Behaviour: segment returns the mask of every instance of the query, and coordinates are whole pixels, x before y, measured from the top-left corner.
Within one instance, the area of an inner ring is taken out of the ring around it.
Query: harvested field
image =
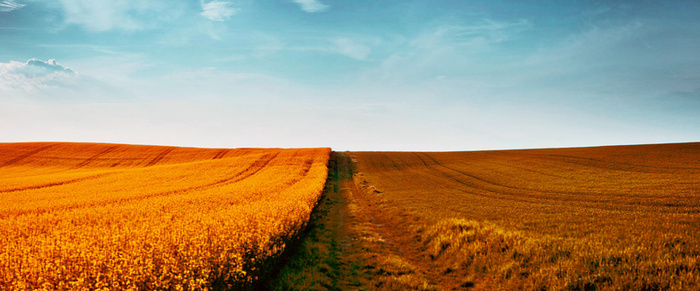
[[[403,244],[410,244],[426,268],[438,270],[431,282],[443,287],[473,286],[477,289],[521,288],[530,289],[692,289],[700,287],[700,144],[677,144],[557,149],[436,153],[351,153],[357,160],[356,183],[363,185],[387,214],[386,221],[396,227]]]
[[[309,260],[293,271],[284,272],[277,289],[324,289],[445,290],[693,290],[700,288],[700,143],[526,150],[458,152],[361,152],[339,153],[334,158],[342,173],[324,206],[329,211],[315,214],[320,236],[307,240],[306,246],[292,261],[302,261],[310,257],[333,264],[316,265]]]
[[[93,289],[146,290],[163,288],[177,290],[252,288],[267,276],[286,246],[306,225],[311,211],[318,201],[327,175],[328,149],[208,149],[102,144],[59,143],[0,144],[0,290],[47,289]]]

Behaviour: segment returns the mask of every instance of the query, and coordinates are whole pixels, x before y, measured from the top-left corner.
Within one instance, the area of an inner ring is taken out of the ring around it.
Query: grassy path
[[[278,275],[270,282],[269,289],[276,290],[357,290],[436,289],[426,278],[426,274],[420,271],[413,263],[418,261],[414,246],[408,244],[394,228],[387,224],[385,209],[370,197],[362,185],[356,185],[353,179],[353,164],[347,154],[333,152],[330,158],[329,177],[323,197],[311,218],[307,236],[298,246]]]
[[[299,244],[277,276],[270,281],[269,290],[320,290],[339,289],[339,280],[341,279],[340,258],[343,248],[347,248],[349,239],[343,231],[347,209],[344,199],[339,192],[341,179],[345,179],[346,172],[338,167],[337,159],[340,154],[333,152],[329,164],[329,173],[323,196],[321,200],[311,216],[306,236]]]

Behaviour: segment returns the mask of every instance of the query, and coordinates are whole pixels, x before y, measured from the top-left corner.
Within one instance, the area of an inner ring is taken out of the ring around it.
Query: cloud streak
[[[523,19],[512,22],[507,22],[485,19],[480,22],[475,24],[447,24],[437,27],[414,40],[411,45],[418,47],[432,47],[445,45],[484,49],[492,45],[512,39],[516,35],[533,27],[528,20]]]
[[[330,7],[328,5],[324,4],[317,0],[293,0],[293,2],[297,3],[301,8],[304,11],[310,13],[314,13],[327,11]]]
[[[3,0],[5,1],[0,1],[0,12],[8,12],[22,8],[27,5],[18,3],[16,1],[10,0]]]
[[[213,1],[206,3],[204,1],[200,1],[203,12],[200,13],[200,15],[212,21],[224,21],[228,19],[232,16],[239,12],[240,9],[230,7],[231,3],[224,1]]]

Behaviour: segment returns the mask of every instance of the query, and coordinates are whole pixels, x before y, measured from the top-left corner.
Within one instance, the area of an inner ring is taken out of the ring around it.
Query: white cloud
[[[215,21],[224,21],[228,19],[232,16],[236,14],[240,9],[230,7],[231,3],[224,1],[213,1],[206,3],[204,1],[200,1],[203,12],[200,13],[200,15],[210,20]]]
[[[160,0],[139,1],[119,0],[60,0],[65,12],[65,22],[68,24],[74,24],[81,25],[89,30],[96,31],[119,30],[139,30],[151,28],[156,22],[177,18],[180,14],[181,4],[174,3],[170,1]]]
[[[39,89],[45,89],[47,88],[65,86],[75,82],[77,75],[74,71],[57,63],[53,58],[45,62],[38,59],[31,59],[26,62],[11,61],[8,63],[0,63],[0,88],[5,89],[17,89],[29,92],[33,92]]]
[[[311,13],[322,12],[328,10],[329,6],[320,2],[317,0],[291,0],[300,5],[301,9],[306,12]]]
[[[0,1],[0,12],[7,12],[19,9],[25,6],[25,4],[20,4],[13,0],[3,0],[5,1]]]
[[[55,59],[49,59],[47,62],[34,58],[27,61],[21,68],[18,72],[23,74],[27,76],[40,76],[55,73],[62,73],[70,75],[74,75],[76,73],[74,71],[57,63]]]
[[[370,53],[371,53],[371,49],[365,45],[346,38],[334,39],[333,42],[335,45],[335,51],[346,56],[359,60],[365,60]]]

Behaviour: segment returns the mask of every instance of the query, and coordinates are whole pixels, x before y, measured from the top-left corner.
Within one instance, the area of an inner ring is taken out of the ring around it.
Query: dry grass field
[[[426,153],[418,152],[363,152],[333,153],[327,187],[317,211],[312,215],[309,234],[270,288],[280,290],[694,290],[700,289],[700,143],[554,149]]]
[[[176,290],[235,289],[255,287],[259,279],[269,275],[271,267],[287,245],[305,225],[322,192],[326,176],[330,149],[208,149],[103,144],[60,143],[0,143],[0,290],[45,289],[100,290],[137,290],[167,289]]]
[[[386,277],[374,286],[390,289],[459,289],[463,288],[505,290],[700,290],[700,143],[650,145],[557,149],[434,153],[386,152],[359,152],[350,154],[356,161],[354,181],[374,209],[374,223],[391,251],[368,261],[391,261],[385,269],[397,268],[404,271],[373,273],[379,277]]]

